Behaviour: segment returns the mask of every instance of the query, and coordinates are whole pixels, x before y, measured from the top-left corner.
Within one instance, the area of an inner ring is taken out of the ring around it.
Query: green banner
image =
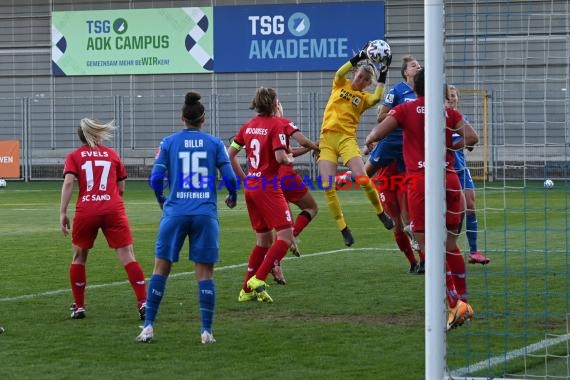
[[[213,7],[190,7],[186,8],[140,9],[52,12],[52,73],[58,76],[85,75],[150,74],[179,73],[201,73],[213,71]]]

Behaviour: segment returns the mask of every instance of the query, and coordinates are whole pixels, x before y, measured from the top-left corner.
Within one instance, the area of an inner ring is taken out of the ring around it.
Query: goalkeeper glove
[[[379,67],[379,72],[377,80],[380,83],[385,83],[386,81],[388,70],[391,63],[392,57],[390,53],[384,60],[381,64],[380,69]]]
[[[377,80],[378,83],[383,83],[385,84],[386,82],[388,70],[383,68],[380,68]]]
[[[350,61],[353,67],[357,65],[357,63],[363,60],[368,58],[366,51],[369,45],[369,42],[367,42],[359,52],[350,59]]]

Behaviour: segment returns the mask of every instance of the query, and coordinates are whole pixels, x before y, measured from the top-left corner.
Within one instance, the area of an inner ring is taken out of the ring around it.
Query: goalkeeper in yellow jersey
[[[362,113],[377,104],[383,95],[387,72],[391,59],[391,55],[384,59],[379,70],[367,60],[366,46],[335,72],[331,94],[324,112],[319,144],[320,154],[318,161],[320,180],[324,189],[327,204],[341,232],[346,246],[350,246],[355,242],[352,234],[345,221],[336,191],[334,180],[336,174],[339,156],[352,173],[356,180],[357,185],[364,190],[369,200],[374,207],[377,215],[385,228],[392,229],[394,225],[393,221],[383,210],[376,190],[373,186],[364,169],[364,164],[356,137],[356,132]],[[374,75],[378,77],[374,93],[367,92],[366,88],[372,84]],[[352,71],[353,75],[352,82],[345,77]]]

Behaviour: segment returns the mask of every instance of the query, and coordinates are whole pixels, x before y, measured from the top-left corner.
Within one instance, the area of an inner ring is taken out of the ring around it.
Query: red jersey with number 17
[[[100,145],[93,149],[85,145],[69,153],[65,161],[63,175],[72,174],[77,178],[79,186],[79,192],[76,205],[76,213],[87,213],[95,215],[100,215],[111,214],[125,211],[124,204],[117,183],[127,178],[127,172],[119,156],[113,149]]]
[[[403,153],[407,174],[424,175],[425,159],[425,150],[424,146],[425,130],[425,111],[425,96],[418,99],[401,104],[389,111],[388,115],[393,116],[397,121],[400,127],[403,131]],[[446,118],[445,141],[448,148],[452,146],[452,134],[458,122],[464,119],[460,112],[450,109],[446,109]],[[449,148],[446,152],[446,166],[447,170],[454,171],[454,154]]]
[[[256,116],[241,127],[234,139],[237,144],[245,147],[248,166],[248,171],[247,175],[251,178],[259,178],[259,181],[263,180],[267,181],[277,178],[280,166],[275,157],[275,150],[284,149],[288,151],[288,140],[287,136],[291,136],[290,128],[296,128],[292,122],[288,119],[279,117]]]

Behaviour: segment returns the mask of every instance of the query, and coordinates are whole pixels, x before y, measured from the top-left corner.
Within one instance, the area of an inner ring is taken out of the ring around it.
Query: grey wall
[[[324,107],[330,90],[333,72],[273,73],[52,77],[50,65],[50,11],[256,4],[297,3],[297,1],[225,1],[21,0],[0,3],[0,139],[22,139],[28,149],[31,178],[58,177],[65,154],[78,144],[75,132],[78,120],[85,116],[116,120],[121,127],[113,142],[128,164],[131,176],[145,176],[152,161],[154,150],[163,135],[180,128],[179,113],[185,91],[200,91],[208,108],[209,128],[223,139],[231,137],[240,124],[252,116],[247,107],[256,87],[264,86],[277,88],[287,113],[310,137],[317,138]],[[488,162],[488,174],[495,178],[542,178],[545,168],[554,176],[565,176],[570,138],[570,34],[569,5],[566,0],[522,1],[472,1],[454,0],[445,2],[446,53],[446,73],[449,81],[463,90],[462,107],[488,145],[476,149],[469,157],[476,174],[483,175],[483,161]],[[386,32],[394,57],[387,84],[394,84],[401,80],[399,69],[401,56],[411,53],[423,63],[423,1],[407,0],[388,0],[386,4]],[[374,111],[369,111],[363,119],[359,135],[361,140],[374,123]],[[371,31],[370,39],[378,38]]]

